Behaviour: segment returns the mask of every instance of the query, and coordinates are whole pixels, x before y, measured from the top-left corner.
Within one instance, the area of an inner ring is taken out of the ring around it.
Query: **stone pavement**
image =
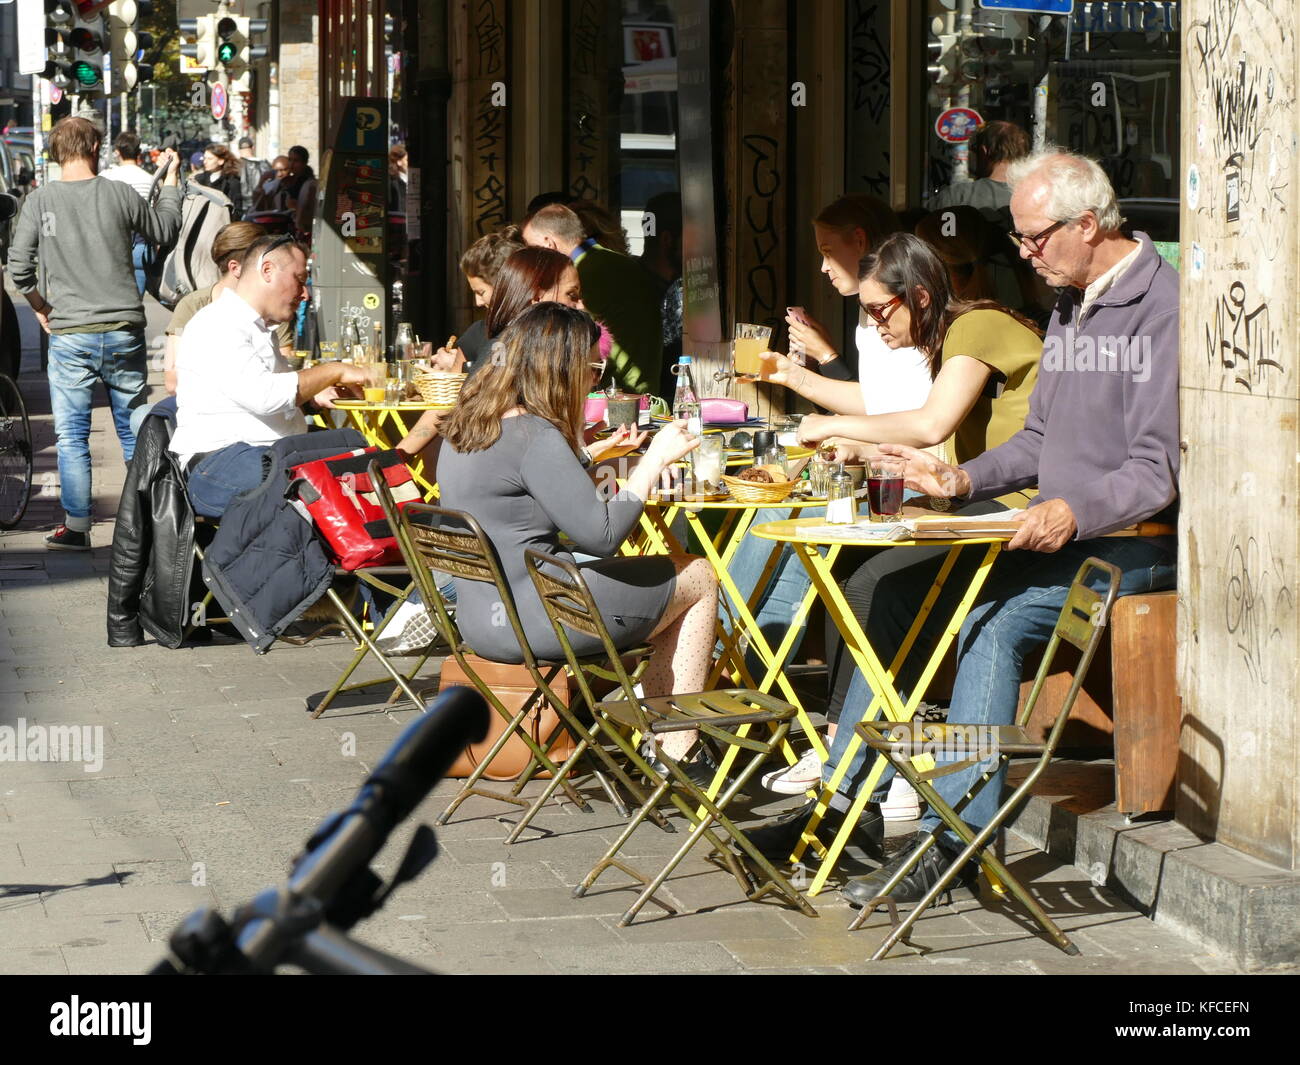
[[[76,725],[102,729],[104,758],[98,773],[74,762],[0,762],[0,973],[137,973],[154,964],[174,923],[197,906],[217,905],[226,913],[284,875],[289,861],[324,815],[346,802],[415,711],[383,711],[383,689],[367,705],[334,711],[315,722],[304,712],[304,697],[325,690],[349,656],[341,638],[299,647],[278,644],[262,658],[230,640],[172,651],[151,644],[130,650],[106,647],[104,614],[112,512],[124,473],[106,409],[96,410],[93,439],[98,516],[91,554],[47,553],[42,538],[59,517],[48,394],[32,354],[20,383],[34,413],[38,447],[36,496],[21,528],[0,537],[0,725]],[[771,902],[746,903],[729,875],[694,857],[670,881],[665,895],[688,913],[667,918],[652,903],[630,929],[615,923],[633,897],[619,871],[610,870],[587,898],[574,900],[569,892],[621,828],[609,805],[596,799],[593,814],[552,807],[537,823],[554,834],[504,847],[499,805],[474,798],[439,832],[439,859],[357,932],[364,941],[444,972],[681,973],[797,972],[820,973],[1225,973],[1233,967],[1154,925],[1076,870],[1010,838],[1010,861],[1080,946],[1083,956],[1070,959],[1036,934],[1018,911],[962,892],[919,922],[912,950],[879,964],[866,961],[886,918],[851,936],[844,931],[852,913],[832,892],[814,899],[820,918],[807,918]],[[456,786],[445,781],[385,850],[380,872],[393,871],[416,822],[431,822]],[[646,826],[626,852],[648,867],[682,839]],[[757,818],[782,807],[770,802],[753,810]]]

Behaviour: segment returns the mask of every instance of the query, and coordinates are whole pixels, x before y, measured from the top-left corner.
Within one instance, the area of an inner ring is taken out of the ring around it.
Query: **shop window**
[[[917,66],[928,114],[917,207],[931,200],[948,184],[970,177],[966,144],[958,139],[971,120],[965,111],[974,111],[983,121],[1006,120],[1023,127],[1033,143],[1054,142],[1098,159],[1111,179],[1129,223],[1161,242],[1178,241],[1180,4],[1173,2],[1075,2],[1071,16],[1041,16],[983,9],[966,0],[926,0],[927,62]]]

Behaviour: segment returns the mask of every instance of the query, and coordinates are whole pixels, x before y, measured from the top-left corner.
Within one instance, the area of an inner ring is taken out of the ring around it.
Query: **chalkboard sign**
[[[344,100],[341,117],[325,156],[319,181],[316,216],[313,225],[313,307],[322,348],[337,342],[347,318],[357,320],[363,344],[375,339],[374,323],[380,323],[380,344],[385,344],[388,275],[387,228],[389,186],[387,164],[388,103],[385,99],[352,97]]]

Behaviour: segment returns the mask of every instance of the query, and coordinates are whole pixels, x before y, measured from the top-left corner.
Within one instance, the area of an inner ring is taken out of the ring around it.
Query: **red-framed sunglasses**
[[[866,304],[859,299],[859,305],[869,318],[878,325],[885,325],[892,312],[893,308],[902,303],[901,297],[896,296],[880,304]]]

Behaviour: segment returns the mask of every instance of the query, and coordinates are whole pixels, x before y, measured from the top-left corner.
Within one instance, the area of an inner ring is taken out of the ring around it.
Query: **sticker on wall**
[[[1204,248],[1198,243],[1192,241],[1190,250],[1191,254],[1190,272],[1191,278],[1199,280],[1202,276],[1204,271]]]
[[[958,144],[965,143],[983,123],[983,119],[978,112],[969,108],[958,107],[945,110],[938,117],[935,124],[935,129],[938,136],[947,143]]]
[[[1241,175],[1243,157],[1242,153],[1234,153],[1228,158],[1225,169],[1226,220],[1230,222],[1238,221],[1240,217]]]
[[[1189,164],[1186,182],[1186,193],[1189,210],[1195,211],[1198,207],[1201,181],[1197,164]]]

